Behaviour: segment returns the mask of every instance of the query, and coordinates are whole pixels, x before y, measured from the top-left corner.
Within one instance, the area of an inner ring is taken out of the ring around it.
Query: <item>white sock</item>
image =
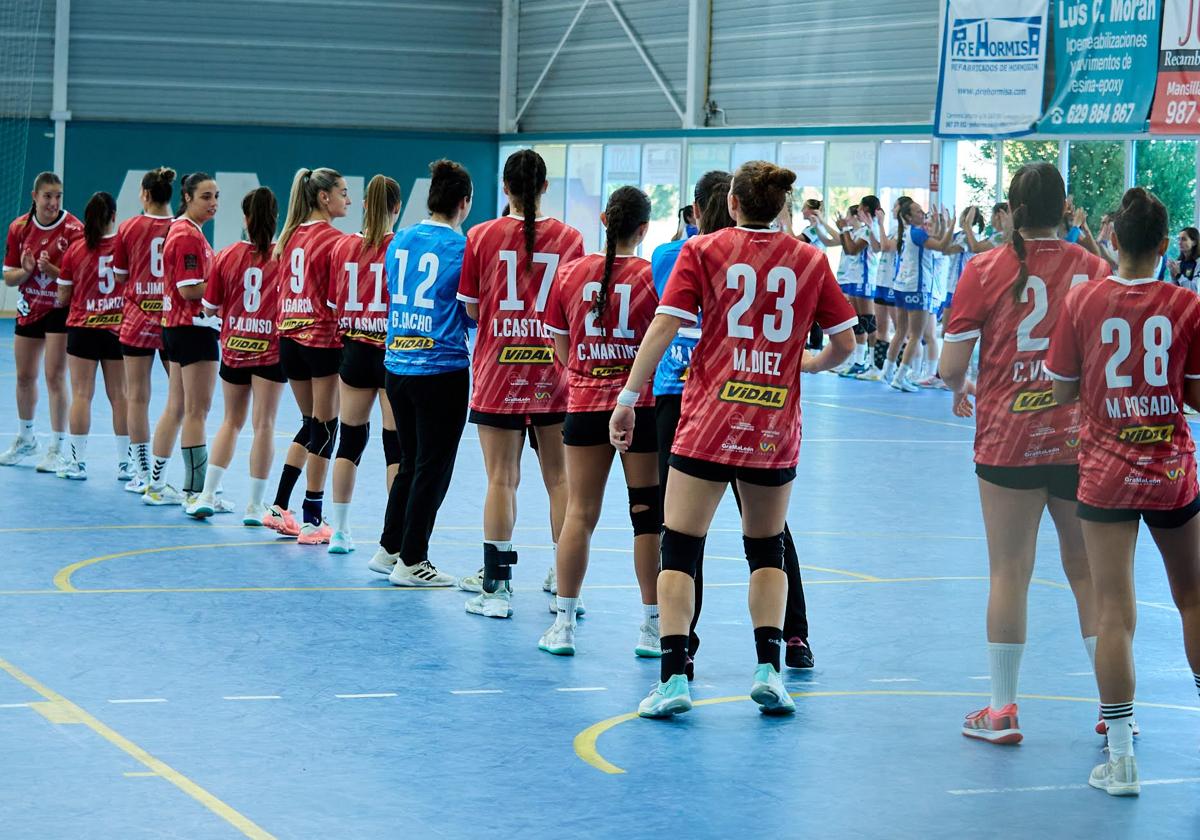
[[[215,466],[210,463],[207,468],[205,478],[202,494],[207,497],[215,497],[226,469],[221,467]]]
[[[1193,673],[1196,688],[1199,695],[1200,693],[1200,674]]]
[[[86,461],[87,435],[70,435],[71,459],[77,463],[83,463]]]
[[[1088,655],[1094,674],[1095,670],[1096,650],[1098,638],[1094,636],[1083,637],[1083,642]]]
[[[350,502],[330,502],[331,513],[330,518],[330,523],[334,532],[349,532],[348,526]]]
[[[1101,704],[1101,713],[1107,727],[1107,738],[1110,759],[1133,755],[1133,700],[1126,703]]]
[[[54,430],[53,435],[54,441],[53,446],[61,452],[65,449],[65,446],[67,437],[67,433],[63,431]]]
[[[133,462],[138,475],[143,481],[148,482],[150,478],[150,446],[149,442],[131,444],[131,448],[133,455]]]
[[[557,596],[558,623],[574,627],[577,621],[576,614],[576,609],[578,602],[578,597],[573,598],[569,598],[562,596]]]
[[[912,370],[911,365],[901,363],[898,368],[897,377],[901,380],[906,380],[910,379]]]
[[[35,421],[32,419],[27,420],[19,418],[19,424],[18,439],[25,441],[30,441],[35,438],[34,425]]]
[[[130,439],[128,435],[115,435],[116,445],[120,462],[129,462],[131,459],[131,454]]]
[[[1016,702],[1019,670],[1025,644],[988,643],[988,648],[991,683],[991,708],[993,712],[998,712],[1004,707]]]
[[[882,369],[883,377],[885,380],[891,378],[896,369],[896,362],[885,359],[884,365]]]
[[[250,477],[250,504],[256,507],[262,506],[266,492],[268,479]]]
[[[649,623],[653,621],[657,622],[659,618],[659,609],[657,604],[643,604],[644,622]]]
[[[156,490],[160,490],[166,485],[166,469],[170,459],[170,455],[165,458],[153,455],[153,464],[151,472],[150,483]]]

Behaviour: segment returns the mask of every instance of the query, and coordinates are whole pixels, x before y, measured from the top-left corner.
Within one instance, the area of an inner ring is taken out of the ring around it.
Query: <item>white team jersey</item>
[[[953,242],[964,250],[960,252],[950,255],[951,267],[948,278],[947,290],[949,294],[953,294],[956,289],[959,280],[967,264],[975,255],[970,249],[965,232],[959,231],[953,235]]]
[[[919,246],[913,240],[913,227],[905,226],[904,241],[900,256],[899,266],[894,283],[894,289],[899,293],[933,292],[935,270],[932,250]]]
[[[809,243],[823,252],[827,250],[825,245],[817,230],[816,225],[810,225],[802,231],[802,235],[808,239]]]
[[[869,246],[869,230],[864,226],[854,230],[851,235],[851,239],[868,243],[866,249],[855,255],[844,254],[841,262],[840,269],[844,270],[843,278],[839,282],[847,284],[859,284],[869,286],[873,286],[877,275],[877,267],[879,263],[879,255]]]
[[[876,268],[875,288],[892,289],[896,271],[896,251],[884,251],[879,254],[878,262]],[[889,227],[888,238],[895,238],[897,231],[897,227],[894,222]]]

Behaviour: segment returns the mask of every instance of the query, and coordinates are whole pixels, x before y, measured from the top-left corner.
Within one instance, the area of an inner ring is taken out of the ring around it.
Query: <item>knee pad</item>
[[[360,464],[362,455],[367,445],[369,437],[369,423],[361,425],[342,425],[341,434],[336,457],[340,459],[345,459],[353,462],[356,467]]]
[[[484,542],[484,577],[485,589],[488,581],[510,581],[512,576],[511,566],[516,564],[518,559],[517,551],[502,551],[494,545]]]
[[[310,424],[310,436],[307,448],[310,453],[326,459],[331,457],[338,427],[338,420],[319,421],[313,418]]]
[[[381,433],[383,448],[385,456],[385,462],[387,466],[398,465],[401,461],[401,448],[400,441],[397,430],[384,428]]]
[[[665,527],[662,533],[660,566],[663,571],[678,571],[695,578],[704,550],[704,537],[688,536]]]
[[[663,522],[663,514],[661,496],[657,485],[649,486],[628,488],[628,494],[630,510],[630,517],[635,537],[644,535],[657,534],[661,531]],[[635,507],[645,507],[645,510],[635,511]]]
[[[873,314],[869,314],[860,316],[859,321],[863,328],[865,333],[869,335],[873,334],[877,332],[877,317]]]
[[[311,425],[313,421],[313,417],[303,416],[300,429],[293,439],[294,443],[307,447],[311,437]]]
[[[751,538],[743,536],[744,551],[751,573],[761,569],[784,569],[784,532],[773,536],[762,538]]]
[[[852,326],[852,331],[855,336],[866,335],[866,330],[864,324],[864,316],[858,315],[858,321]]]

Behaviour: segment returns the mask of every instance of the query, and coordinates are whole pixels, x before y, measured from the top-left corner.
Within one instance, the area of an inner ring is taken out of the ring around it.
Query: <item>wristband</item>
[[[640,397],[640,393],[626,388],[619,393],[617,400],[617,404],[622,406],[631,407],[635,406]]]

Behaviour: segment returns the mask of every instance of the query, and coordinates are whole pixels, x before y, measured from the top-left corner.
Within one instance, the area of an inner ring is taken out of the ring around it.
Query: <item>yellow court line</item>
[[[804,400],[803,404],[832,408],[869,414],[932,424],[967,430],[974,430],[974,425],[956,423],[909,415],[900,414],[873,409],[869,409],[816,401]]]
[[[638,714],[633,712],[612,717],[592,725],[577,734],[573,740],[574,751],[580,759],[600,771],[612,775],[626,774],[626,770],[608,761],[598,752],[597,741],[601,735],[621,724],[639,718]],[[868,690],[848,691],[804,691],[790,692],[793,698],[874,697],[991,697],[988,693],[978,692],[899,690]],[[1026,700],[1098,704],[1100,699],[1069,696],[1020,694],[1017,699]],[[704,699],[693,702],[695,707],[746,701],[751,700],[748,696],[741,695]],[[1200,714],[1200,707],[1142,702],[1138,701],[1138,707],[1196,712]]]
[[[87,727],[105,740],[137,761],[154,774],[160,776],[253,840],[275,840],[274,836],[193,781],[100,721],[81,707],[46,686],[4,659],[0,659],[0,669],[28,688],[45,698],[48,703],[58,708],[60,713]]]
[[[252,546],[294,545],[293,543],[282,541],[270,541],[258,540],[250,542],[218,543],[180,545],[137,549],[89,558],[69,565],[59,570],[54,576],[53,582],[56,588],[65,592],[79,591],[72,585],[71,579],[75,572],[102,562],[134,556],[175,551],[212,549],[217,548],[234,548]]]

